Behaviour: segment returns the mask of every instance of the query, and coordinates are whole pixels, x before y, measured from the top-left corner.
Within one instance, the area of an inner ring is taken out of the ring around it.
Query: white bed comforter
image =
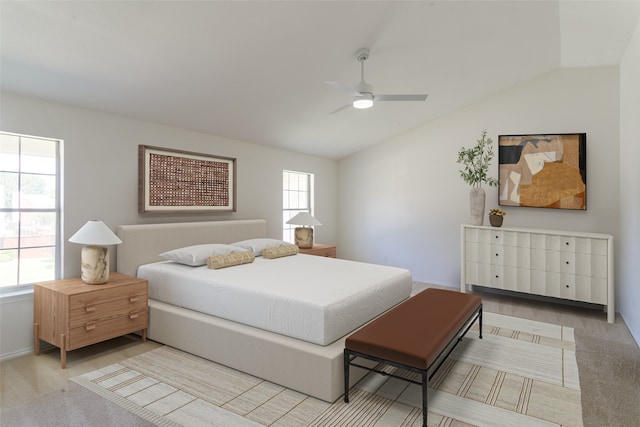
[[[167,261],[139,266],[137,276],[149,280],[149,298],[313,343],[321,345],[328,345],[410,296],[412,281],[411,273],[406,269],[307,255],[300,254],[271,260],[257,257],[254,263],[215,270],[206,267],[191,267]]]

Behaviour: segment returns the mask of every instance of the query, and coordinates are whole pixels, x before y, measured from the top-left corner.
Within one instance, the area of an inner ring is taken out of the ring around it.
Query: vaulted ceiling
[[[265,145],[337,159],[377,143],[502,90],[560,67],[617,66],[640,18],[640,1],[619,1],[283,1],[1,1],[0,6],[0,86],[2,90]],[[429,93],[426,102],[384,102],[364,111],[348,108],[336,114],[328,113],[350,101],[350,96],[326,85],[324,81],[338,81],[353,87],[360,79],[360,66],[353,55],[361,46],[371,49],[364,76],[377,93]]]

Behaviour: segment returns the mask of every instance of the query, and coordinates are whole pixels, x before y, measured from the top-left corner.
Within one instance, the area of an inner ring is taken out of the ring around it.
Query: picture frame
[[[515,206],[580,210],[586,210],[587,189],[586,148],[586,133],[499,135],[498,146],[499,180],[498,202],[500,206]]]
[[[236,159],[232,158],[145,145],[138,145],[139,177],[139,213],[146,214],[236,212]]]

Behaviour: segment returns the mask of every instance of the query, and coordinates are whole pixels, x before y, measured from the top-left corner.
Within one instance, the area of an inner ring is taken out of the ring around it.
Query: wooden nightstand
[[[334,245],[314,244],[312,248],[304,249],[300,248],[298,253],[313,255],[328,257],[332,258],[336,258],[336,246]]]
[[[148,326],[148,281],[119,273],[110,273],[109,283],[98,285],[89,285],[82,282],[80,278],[66,279],[34,284],[34,319],[35,355],[40,353],[40,339],[60,348],[61,360],[61,368],[66,368],[66,352],[140,330],[142,331],[142,341],[146,341],[146,330]]]

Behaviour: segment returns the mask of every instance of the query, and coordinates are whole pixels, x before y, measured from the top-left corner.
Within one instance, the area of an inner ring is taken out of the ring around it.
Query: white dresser
[[[613,245],[613,236],[604,234],[551,230],[516,228],[501,228],[467,225],[461,225],[461,291],[466,293],[467,285],[476,285],[493,288],[598,304],[606,306],[608,323],[614,323],[615,315]]]

